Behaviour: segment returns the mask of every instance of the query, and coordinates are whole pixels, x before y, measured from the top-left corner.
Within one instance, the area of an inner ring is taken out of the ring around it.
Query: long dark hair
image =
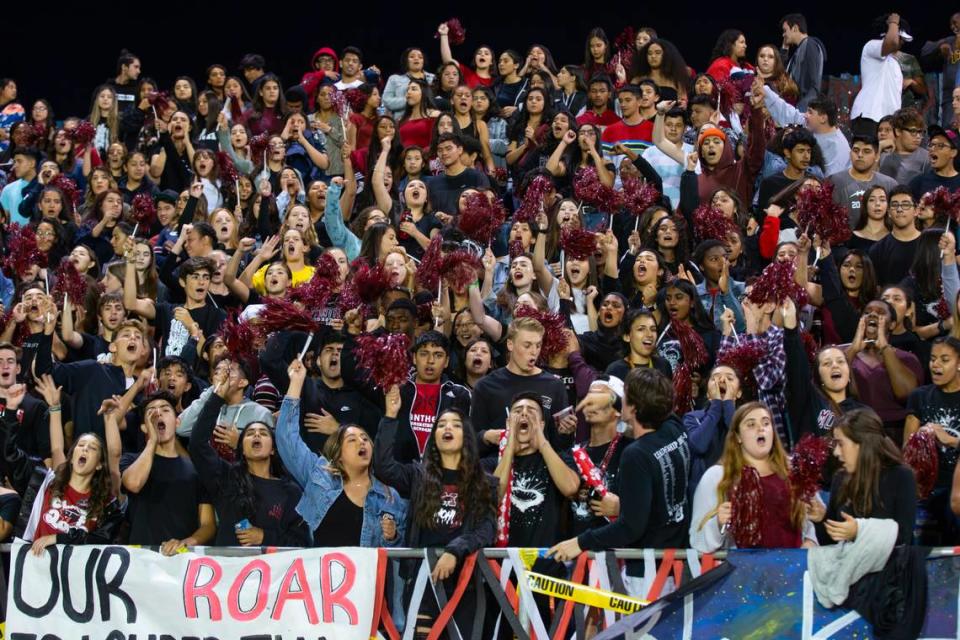
[[[880,475],[884,469],[902,464],[902,457],[900,451],[884,431],[883,424],[879,417],[871,408],[853,410],[845,414],[834,428],[839,430],[847,437],[859,446],[859,451],[856,470],[852,474],[840,469],[841,481],[836,503],[841,506],[850,505],[854,511],[851,515],[865,517],[872,515],[875,508],[874,500],[879,500],[882,504],[883,498],[879,492]]]
[[[838,267],[841,267],[848,257],[858,257],[861,261],[863,276],[862,274],[861,286],[857,296],[857,301],[861,310],[866,304],[875,299],[877,294],[877,288],[876,273],[870,257],[864,252],[858,249],[852,249],[847,254]]]
[[[726,29],[719,35],[712,51],[710,59],[714,60],[719,58],[728,57],[732,58],[733,46],[738,39],[743,35],[743,32],[737,29]]]
[[[258,88],[252,97],[252,108],[253,112],[252,117],[258,119],[263,116],[263,112],[266,107],[261,92],[267,82],[273,82],[277,84],[278,90],[278,99],[274,107],[275,111],[279,114],[286,113],[286,105],[284,93],[281,82],[277,76],[271,73],[268,73],[260,78]]]
[[[590,70],[596,65],[590,50],[590,43],[593,38],[599,38],[605,45],[602,63],[604,65],[609,62],[612,56],[610,41],[602,27],[594,27],[588,32],[585,42],[584,62],[583,69]]]
[[[508,139],[512,141],[522,141],[525,131],[530,119],[530,112],[525,108],[527,97],[534,92],[538,92],[542,94],[544,103],[543,111],[540,116],[540,121],[541,125],[551,123],[553,113],[551,106],[552,101],[549,92],[544,89],[535,87],[528,90],[523,99],[524,107],[520,112],[520,116],[514,120],[508,131]]]
[[[663,39],[653,39],[641,48],[633,58],[633,63],[629,78],[652,78],[652,71],[647,56],[648,51],[651,46],[658,45],[663,53],[659,70],[660,76],[672,80],[680,94],[687,91],[691,83],[690,73],[684,58],[676,46],[670,41]]]
[[[423,117],[427,117],[427,112],[436,108],[434,100],[434,94],[429,83],[422,79],[416,78],[410,78],[410,84],[416,84],[420,86],[422,95],[419,110]],[[402,123],[408,121],[413,114],[413,105],[406,104],[403,115],[400,121]],[[399,138],[399,134],[394,137]]]
[[[241,515],[246,518],[253,518],[257,511],[257,505],[261,498],[253,482],[243,451],[244,438],[247,431],[246,427],[241,434],[235,449],[235,456],[236,462],[231,465],[220,483],[220,493],[226,504],[236,505]],[[286,473],[276,447],[276,442],[274,431],[270,429],[272,444],[269,472],[273,478],[284,478]],[[253,425],[262,423],[250,423],[247,428]]]
[[[423,487],[419,502],[416,506],[414,517],[418,525],[427,529],[434,529],[437,525],[435,516],[441,505],[441,495],[443,491],[443,471],[440,454],[436,444],[435,434],[440,420],[444,415],[454,413],[462,420],[463,443],[458,471],[458,503],[464,509],[464,521],[476,521],[496,514],[496,503],[493,496],[492,485],[480,464],[476,441],[476,436],[469,417],[456,408],[450,408],[441,412],[435,421],[423,455]]]
[[[939,242],[944,232],[943,228],[929,228],[922,232],[919,239],[910,272],[914,279],[915,297],[928,301],[933,301],[939,299],[941,295],[941,262],[939,246]]]
[[[73,472],[72,461],[74,452],[81,437],[89,436],[95,438],[100,450],[100,468],[94,471],[91,483],[87,514],[87,521],[93,521],[99,519],[105,511],[108,504],[113,500],[111,479],[108,461],[109,456],[107,448],[103,439],[95,433],[87,432],[75,441],[66,454],[66,461],[57,468],[49,489],[52,497],[60,498],[64,496]]]
[[[691,326],[699,332],[709,332],[715,330],[715,325],[709,317],[700,299],[695,285],[687,280],[680,278],[676,278],[664,286],[658,291],[657,304],[660,311],[661,320],[663,328],[669,324],[670,319],[665,300],[666,291],[672,288],[680,291],[690,298],[690,311],[687,319]]]

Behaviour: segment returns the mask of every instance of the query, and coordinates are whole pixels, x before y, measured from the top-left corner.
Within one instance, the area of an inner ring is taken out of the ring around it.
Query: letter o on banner
[[[260,616],[267,606],[271,581],[270,567],[264,560],[256,559],[250,562],[241,569],[232,584],[228,594],[228,610],[231,617],[238,621],[245,622],[253,620]],[[259,581],[257,587],[255,602],[249,610],[243,611],[240,606],[240,595],[249,577],[256,573]]]

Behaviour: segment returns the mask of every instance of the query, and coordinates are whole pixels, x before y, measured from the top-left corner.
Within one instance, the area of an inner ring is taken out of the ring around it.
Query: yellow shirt
[[[315,268],[310,265],[306,265],[300,269],[292,272],[292,286],[298,286],[307,282],[312,278]],[[265,275],[267,270],[270,265],[266,264],[256,271],[252,279],[252,287],[261,295],[266,295],[265,284]]]

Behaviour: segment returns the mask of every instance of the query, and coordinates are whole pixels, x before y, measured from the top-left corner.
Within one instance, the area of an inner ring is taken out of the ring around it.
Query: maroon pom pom
[[[371,267],[364,261],[360,262],[356,261],[352,279],[358,295],[362,303],[370,305],[377,302],[383,294],[389,287],[389,275],[379,263]]]
[[[499,230],[507,214],[498,200],[490,201],[484,193],[475,193],[468,196],[459,217],[458,227],[466,236],[482,246],[488,246],[495,233]]]
[[[521,203],[515,212],[513,218],[514,222],[531,222],[535,220],[539,214],[545,211],[544,200],[545,195],[551,191],[554,187],[552,181],[543,175],[538,175],[529,182],[523,195]]]
[[[756,388],[756,379],[754,373],[754,369],[765,356],[765,352],[761,344],[755,341],[744,341],[734,347],[720,351],[715,364],[728,366],[734,369],[745,388]]]
[[[526,305],[521,305],[514,312],[514,318],[529,317],[537,319],[545,329],[539,358],[540,363],[547,364],[552,357],[561,353],[566,349],[568,342],[566,332],[567,327],[564,317],[560,314],[547,311],[545,312]]]
[[[947,303],[942,294],[937,303],[936,309],[936,313],[937,317],[941,320],[945,320],[949,318],[951,314],[948,303]]]
[[[156,206],[151,196],[147,193],[141,193],[136,195],[133,199],[131,210],[133,218],[138,225],[138,229],[144,231],[147,236],[156,219]]]
[[[344,92],[334,88],[331,97],[332,108],[340,118],[347,118],[349,106]]]
[[[483,266],[479,258],[467,251],[458,250],[443,256],[439,271],[450,287],[460,292],[476,280],[483,271]]]
[[[799,190],[796,196],[797,208],[797,225],[799,229],[809,229],[808,234],[815,234],[835,245],[844,242],[850,238],[852,233],[850,228],[848,214],[845,206],[833,202],[833,183],[825,182],[819,187],[806,187]]]
[[[506,185],[509,176],[507,171],[505,167],[496,167],[488,174],[490,179],[500,185]]]
[[[945,187],[941,186],[932,191],[923,195],[920,202],[920,207],[929,207],[933,209],[936,216],[944,216],[955,221],[960,221],[960,189],[951,192]]]
[[[85,147],[91,143],[95,137],[95,128],[90,122],[83,120],[78,123],[74,128],[66,131],[67,136],[76,146]]]
[[[163,113],[163,109],[165,109],[171,101],[170,95],[164,91],[154,91],[148,93],[147,98],[150,105],[157,111],[158,115]]]
[[[55,176],[50,182],[50,185],[59,188],[67,200],[75,207],[80,203],[82,197],[81,193],[76,184],[72,179],[61,173]]]
[[[694,234],[698,242],[709,239],[726,242],[730,234],[736,231],[737,227],[733,220],[729,218],[718,208],[706,204],[698,206],[693,213]]]
[[[267,133],[261,133],[251,138],[249,142],[249,146],[251,154],[251,158],[254,163],[262,161],[264,155],[268,146],[270,135]]]
[[[375,335],[371,334],[363,334],[356,339],[357,345],[355,353],[359,367],[367,372],[367,379],[375,384],[379,388],[387,390],[408,380],[410,368],[410,360],[408,350],[411,342],[405,333]]]
[[[819,345],[813,335],[807,331],[801,331],[800,336],[805,353],[810,364],[814,365],[816,361],[816,356],[819,349]]]
[[[622,207],[623,203],[621,194],[612,188],[602,184],[597,173],[596,168],[589,166],[578,169],[574,178],[574,191],[577,198],[603,212],[614,213]]]
[[[64,301],[64,296],[68,297],[74,306],[83,306],[88,288],[88,279],[78,271],[69,257],[64,257],[56,268],[54,276],[55,280],[52,293],[56,304],[62,308]]]
[[[351,88],[344,91],[344,99],[351,110],[355,113],[361,113],[365,108],[368,98],[367,94],[356,88]]]
[[[674,398],[673,411],[678,415],[682,416],[691,409],[693,399],[692,394],[692,380],[690,367],[681,362],[673,372]]]
[[[926,429],[920,429],[911,436],[903,448],[903,459],[915,472],[918,497],[922,499],[927,497],[933,489],[937,479],[939,462],[938,457],[938,448],[936,435],[930,430]]]
[[[678,341],[683,360],[674,373],[675,392],[674,401],[675,412],[682,415],[689,411],[692,405],[693,399],[692,373],[708,361],[709,355],[702,337],[695,330],[692,326],[684,322],[676,320],[670,320],[670,329]]]
[[[793,262],[773,262],[766,267],[754,283],[748,296],[751,301],[757,304],[763,304],[767,302],[774,302],[779,305],[789,298],[794,301],[798,309],[807,303],[807,295],[805,289],[794,280],[795,266]]]
[[[458,18],[451,18],[445,22],[448,28],[448,39],[450,44],[456,46],[463,44],[466,39],[466,33],[465,29]],[[434,37],[439,39],[440,35],[439,32],[437,32]]]
[[[442,252],[442,236],[438,233],[432,237],[430,243],[424,252],[423,256],[417,269],[416,276],[417,282],[420,288],[433,292],[438,290],[440,279],[440,269],[443,257]]]
[[[251,365],[257,363],[258,344],[262,341],[260,327],[256,327],[248,321],[240,319],[236,310],[232,310],[221,325],[218,332],[223,341],[226,348],[233,358],[243,361]]]
[[[731,524],[732,533],[738,547],[743,548],[753,548],[759,546],[761,542],[761,525],[763,514],[763,495],[761,481],[756,469],[750,466],[744,466],[741,473],[741,477],[739,482],[732,491],[731,501],[732,505]]]
[[[653,184],[644,181],[636,177],[632,177],[622,180],[623,186],[623,193],[622,195],[623,205],[633,216],[640,216],[648,208],[660,202],[661,198],[661,194]]]
[[[808,433],[803,435],[794,447],[790,460],[790,471],[789,476],[791,488],[795,499],[802,502],[809,501],[817,492],[820,486],[824,466],[830,455],[831,448],[829,440]]]
[[[293,331],[302,331],[308,333],[318,332],[320,325],[315,321],[307,310],[289,300],[281,298],[266,298],[263,309],[257,316],[257,330],[260,335],[266,336],[278,330]]]
[[[22,227],[18,223],[13,223],[8,226],[7,246],[7,255],[4,261],[4,265],[13,276],[18,277],[34,265],[43,268],[47,266],[48,256],[37,248],[35,230],[30,226]]]
[[[515,240],[508,243],[508,250],[509,256],[511,261],[517,257],[525,254],[525,253],[521,240]]]
[[[317,311],[326,307],[328,302],[339,286],[340,271],[339,266],[333,256],[325,252],[316,262],[310,281],[294,288],[287,294],[290,300],[302,303],[304,308]]]
[[[597,247],[597,234],[583,229],[569,227],[562,230],[560,245],[564,252],[567,259],[584,260],[595,254]]]
[[[223,151],[218,151],[216,155],[216,159],[219,170],[219,178],[225,183],[234,184],[239,177],[239,172],[229,154]]]

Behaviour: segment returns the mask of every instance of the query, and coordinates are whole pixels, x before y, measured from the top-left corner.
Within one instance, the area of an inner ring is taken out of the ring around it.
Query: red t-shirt
[[[459,67],[464,82],[472,89],[478,86],[492,86],[494,79],[493,77],[485,78],[480,77],[473,69],[461,63]]]
[[[357,129],[356,144],[356,149],[367,149],[373,133],[374,119],[369,119],[359,113],[351,112],[349,118]]]
[[[621,120],[614,110],[610,109],[606,109],[602,114],[598,115],[589,108],[585,112],[576,118],[578,126],[589,124],[601,127],[606,127],[621,121]]]
[[[414,120],[409,120],[399,125],[399,133],[401,142],[404,147],[415,145],[420,147],[425,150],[430,148],[432,137],[432,132],[435,118],[421,118]]]
[[[440,399],[440,384],[415,383],[415,396],[409,413],[410,425],[417,442],[420,456],[422,457],[435,421]]]
[[[799,548],[802,542],[802,532],[796,529],[791,522],[791,515],[790,504],[791,498],[790,491],[784,480],[774,473],[760,479],[763,493],[764,511],[764,516],[761,521],[761,548]]]
[[[67,533],[70,529],[82,528],[90,532],[95,526],[97,522],[87,519],[89,505],[90,493],[80,493],[67,484],[62,496],[53,498],[52,489],[48,486],[43,499],[43,509],[36,530],[35,539],[52,534]]]

